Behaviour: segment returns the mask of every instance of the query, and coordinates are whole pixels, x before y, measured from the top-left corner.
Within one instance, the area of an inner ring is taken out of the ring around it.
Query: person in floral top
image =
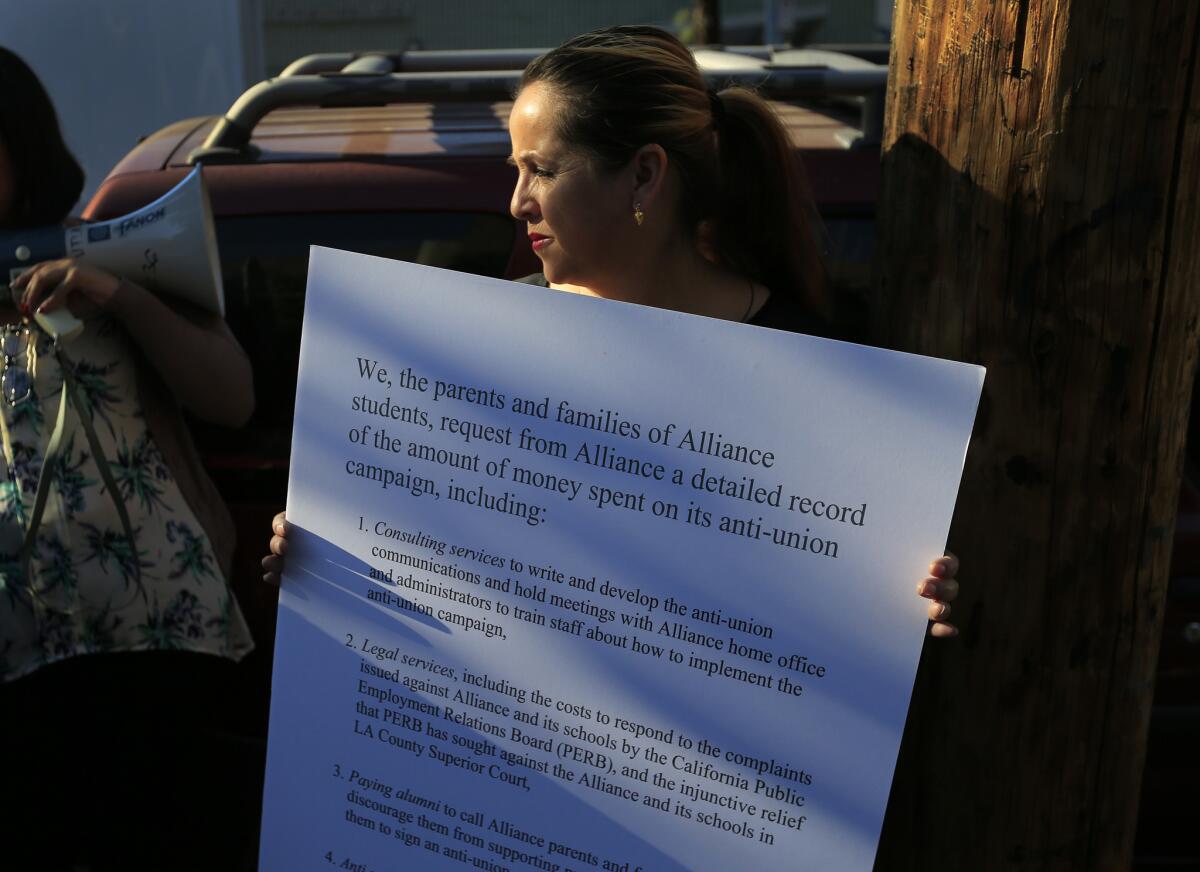
[[[226,579],[232,547],[229,516],[195,455],[178,407],[206,421],[239,427],[254,409],[250,361],[220,317],[168,301],[131,282],[69,259],[39,264],[13,280],[0,305],[0,469],[0,745],[5,773],[0,810],[0,855],[4,869],[67,869],[81,862],[93,869],[192,869],[183,804],[170,802],[195,792],[186,778],[197,749],[179,750],[184,730],[219,700],[220,664],[240,660],[254,645]],[[62,223],[83,186],[83,174],[62,140],[53,106],[34,74],[16,55],[0,48],[0,231]],[[58,349],[31,316],[65,307],[84,322],[83,332]],[[66,799],[76,811],[57,813]]]

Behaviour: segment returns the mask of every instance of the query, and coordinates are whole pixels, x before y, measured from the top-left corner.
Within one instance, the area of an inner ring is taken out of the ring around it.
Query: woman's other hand
[[[20,275],[11,285],[18,309],[26,316],[31,316],[36,311],[47,313],[65,306],[72,294],[79,294],[96,308],[107,308],[111,305],[121,280],[106,271],[84,264],[73,258],[64,258],[38,264]]]
[[[958,630],[949,620],[951,609],[950,603],[957,597],[959,586],[956,576],[959,568],[959,561],[955,555],[948,553],[930,564],[928,576],[917,584],[917,594],[930,600],[928,608],[928,617],[931,622],[930,635],[939,638],[958,636]]]
[[[264,571],[263,582],[278,586],[285,563],[285,557],[288,545],[287,538],[290,531],[290,526],[286,521],[284,512],[279,512],[272,521],[272,536],[269,543],[269,554],[262,559],[261,564]]]

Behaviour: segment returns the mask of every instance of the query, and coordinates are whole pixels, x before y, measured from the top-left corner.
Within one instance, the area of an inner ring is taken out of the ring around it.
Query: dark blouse
[[[832,326],[823,319],[805,312],[794,297],[772,291],[767,300],[754,315],[745,322],[752,325],[787,331],[832,338],[834,333]],[[549,283],[543,273],[535,273],[515,280],[519,282],[549,288]]]

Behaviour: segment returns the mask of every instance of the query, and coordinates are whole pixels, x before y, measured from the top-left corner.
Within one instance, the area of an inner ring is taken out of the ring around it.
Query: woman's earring
[[[642,211],[640,202],[635,202],[634,205],[633,210],[634,217],[638,226],[642,226],[645,217]]]

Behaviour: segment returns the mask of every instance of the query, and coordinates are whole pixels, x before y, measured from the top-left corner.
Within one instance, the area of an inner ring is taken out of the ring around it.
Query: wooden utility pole
[[[1200,317],[1200,8],[1196,0],[898,0],[895,11],[883,160],[876,323],[885,345],[987,365],[988,374],[950,542],[963,564],[959,641],[927,643],[876,869],[890,870],[1129,870]]]

